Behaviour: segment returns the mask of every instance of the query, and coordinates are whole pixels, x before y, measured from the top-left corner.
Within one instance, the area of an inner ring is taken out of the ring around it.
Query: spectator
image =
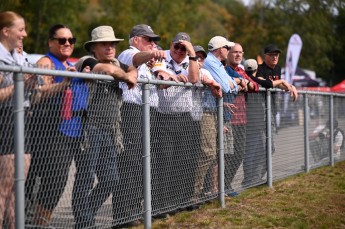
[[[38,135],[36,140],[37,144],[33,153],[32,165],[29,172],[29,177],[26,183],[27,195],[27,199],[32,201],[32,195],[37,175],[40,179],[40,184],[37,193],[33,223],[36,225],[48,226],[50,222],[53,211],[57,205],[64,191],[68,178],[69,169],[75,156],[83,153],[81,146],[83,121],[85,114],[87,103],[88,90],[84,80],[77,78],[69,79],[61,76],[39,75],[37,89],[39,93],[33,110],[37,125],[42,135]],[[56,24],[49,29],[48,42],[49,52],[37,62],[37,66],[41,68],[54,69],[64,71],[76,71],[74,67],[67,60],[72,54],[76,40],[71,31],[67,26],[60,24]],[[76,204],[73,199],[72,205]],[[30,215],[29,211],[26,215]]]
[[[137,72],[136,68],[125,65],[120,62],[115,58],[116,52],[116,46],[122,39],[116,38],[112,27],[108,26],[99,26],[92,30],[90,41],[84,43],[84,48],[91,54],[82,58],[75,64],[79,71],[84,71],[101,72],[114,77],[115,81],[93,80],[89,86],[90,93],[88,103],[88,111],[86,128],[85,128],[88,141],[87,151],[76,160],[80,165],[76,171],[75,180],[73,191],[73,198],[77,204],[72,207],[75,213],[76,228],[83,228],[95,225],[95,217],[98,210],[106,200],[115,190],[119,180],[117,155],[123,153],[122,133],[120,129],[121,115],[120,110],[122,103],[122,91],[119,87],[119,81],[123,81],[127,83],[129,89],[135,88],[137,78]],[[96,174],[98,182],[93,188],[94,178],[94,174]]]
[[[14,195],[15,179],[15,171],[14,162],[15,158],[14,151],[14,132],[13,109],[14,103],[13,99],[14,89],[13,72],[0,72],[0,149],[0,171],[1,175],[0,184],[0,227],[9,228],[15,228],[15,199]],[[16,13],[11,11],[5,11],[0,13],[0,65],[14,65],[23,66],[25,61],[23,56],[16,53],[16,48],[23,45],[23,40],[27,35],[25,28],[25,22],[23,17]],[[26,123],[28,116],[28,109],[30,105],[28,94],[28,92],[34,83],[32,75],[24,75],[25,85],[25,99],[24,104]],[[31,155],[25,144],[24,167],[24,172],[26,177],[30,164]]]
[[[242,186],[247,186],[255,184],[262,182],[261,178],[266,171],[266,158],[265,141],[266,136],[265,129],[266,131],[265,116],[265,106],[266,102],[264,94],[262,92],[256,96],[252,96],[250,101],[246,104],[247,106],[247,113],[246,142],[246,150],[245,157],[243,162],[243,166],[244,178],[242,182]],[[244,66],[246,74],[253,80],[266,88],[270,88],[273,86],[273,82],[269,79],[260,78],[255,77],[258,66],[256,60],[252,59],[249,59],[244,62]]]
[[[215,81],[210,73],[206,69],[202,68],[205,58],[206,60],[207,54],[202,46],[197,45],[193,47],[195,52],[198,59],[199,71],[199,81],[207,87],[204,92],[202,98],[202,104],[201,131],[201,152],[198,156],[198,160],[196,168],[196,174],[194,186],[194,203],[198,201],[198,199],[203,197],[203,195],[207,194],[204,185],[207,173],[210,168],[213,176],[213,180],[211,189],[213,194],[217,194],[218,192],[217,166],[215,166],[217,163],[216,159],[217,157],[217,125],[216,118],[217,110],[215,97],[218,98],[222,97],[222,91],[220,85]],[[198,97],[194,95],[193,98]],[[197,92],[199,90],[194,90]]]
[[[273,82],[277,80],[281,80],[281,68],[278,64],[279,58],[281,51],[276,45],[272,44],[269,44],[264,50],[264,62],[260,65],[259,65],[257,70],[256,77],[265,79],[269,79],[273,81]],[[298,97],[297,91],[295,87],[294,86],[289,84],[285,81],[280,81],[285,83],[279,83],[278,85],[274,85],[272,86],[277,87],[283,90],[290,91],[291,96],[292,96],[294,101],[296,101]]]
[[[126,50],[121,53],[118,58],[121,62],[126,64],[130,66],[135,66],[137,67],[153,59],[158,60],[165,58],[165,52],[156,48],[157,44],[154,42],[160,41],[160,36],[155,34],[150,26],[144,24],[140,24],[133,27],[130,33],[129,40],[130,47]]]
[[[229,159],[230,164],[229,173],[229,177],[227,177],[228,182],[232,183],[237,171],[242,163],[246,150],[246,138],[247,110],[246,103],[253,97],[246,93],[247,91],[252,92],[258,92],[259,88],[258,84],[251,79],[246,73],[240,65],[242,61],[243,57],[243,48],[239,43],[235,43],[229,52],[227,58],[227,64],[226,69],[229,74],[230,70],[237,72],[242,78],[236,78],[238,81],[238,86],[242,88],[239,93],[240,94],[235,95],[234,104],[237,108],[235,113],[233,114],[230,122],[232,130],[234,137],[234,154],[231,155]],[[231,191],[227,193],[230,196],[236,196],[238,192]],[[250,136],[247,137],[250,139]]]
[[[118,163],[120,180],[115,193],[113,195],[113,210],[114,220],[125,220],[130,216],[140,216],[142,209],[141,203],[143,198],[142,189],[142,179],[143,175],[142,170],[142,95],[142,84],[137,84],[137,86],[130,91],[125,83],[120,82],[120,87],[123,91],[123,97],[124,103],[121,109],[122,119],[121,129],[123,134],[123,140],[126,153],[118,155]],[[151,70],[152,64],[158,60],[160,61],[165,58],[165,52],[157,49],[156,42],[160,40],[160,36],[155,34],[150,26],[144,24],[134,25],[129,36],[129,41],[130,47],[121,53],[118,57],[119,61],[130,66],[136,66],[138,70],[138,78],[147,79],[156,79]],[[155,128],[157,125],[157,118],[156,109],[158,105],[158,99],[156,85],[150,85],[150,101],[151,137],[151,152],[155,152],[154,142],[158,141],[154,137],[155,131],[159,131]],[[138,221],[134,221],[121,226],[135,225]],[[128,187],[131,187],[132,192],[128,192]]]
[[[231,163],[230,158],[234,153],[233,142],[233,135],[231,126],[230,122],[233,111],[236,107],[233,104],[234,93],[237,93],[239,89],[235,77],[241,77],[231,69],[228,69],[232,72],[227,72],[223,64],[226,60],[229,52],[235,44],[229,41],[225,38],[221,36],[215,36],[210,40],[208,44],[208,48],[209,52],[205,60],[204,64],[204,68],[208,70],[216,81],[221,85],[224,101],[224,155],[225,163],[229,164]],[[225,169],[225,190],[227,193],[232,192],[231,181],[228,174],[231,169]],[[227,166],[226,166],[226,168],[231,168]]]
[[[293,101],[296,101],[298,97],[297,91],[295,87],[285,81],[276,85],[275,85],[274,81],[281,80],[281,68],[278,64],[279,58],[281,51],[275,44],[270,44],[265,47],[264,52],[264,62],[260,65],[259,65],[257,70],[256,77],[265,79],[269,79],[273,81],[273,86],[281,89],[287,91],[289,91],[291,96],[293,97]],[[273,93],[272,98],[272,129],[277,132],[280,122],[280,98],[280,94]],[[274,142],[272,136],[272,154],[275,150]]]
[[[279,56],[281,52],[276,45],[270,43],[264,50],[264,61],[258,68],[256,77],[260,78],[269,79],[273,81],[273,82],[277,80],[281,80],[281,69],[278,64]],[[282,99],[280,93],[272,93],[272,114],[273,116],[272,121],[274,132],[278,132],[280,125],[280,119],[281,103]],[[297,91],[295,87],[284,80],[283,79],[283,84],[279,83],[278,85],[272,85],[286,91],[290,91],[291,96],[293,97],[293,101],[296,101],[298,97]]]
[[[193,195],[194,164],[194,157],[199,150],[197,140],[193,138],[194,133],[199,133],[199,128],[193,120],[191,113],[193,108],[192,91],[190,88],[174,86],[168,87],[164,86],[165,90],[158,90],[159,102],[158,106],[159,118],[159,135],[157,136],[160,147],[157,153],[153,154],[153,167],[156,167],[152,174],[153,180],[153,209],[157,208],[164,211],[167,209],[174,210],[186,204],[190,201]],[[189,34],[182,32],[176,35],[170,44],[170,50],[165,50],[166,58],[160,64],[156,64],[153,70],[159,80],[172,80],[180,82],[187,82],[196,83],[199,76],[199,71],[197,61],[197,57],[193,48]],[[181,177],[186,178],[181,181]],[[160,213],[156,211],[154,214]]]

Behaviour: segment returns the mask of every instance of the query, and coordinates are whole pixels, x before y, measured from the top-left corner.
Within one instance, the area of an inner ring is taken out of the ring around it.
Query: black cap
[[[160,40],[160,36],[155,34],[151,27],[145,24],[138,24],[140,25],[135,25],[132,29],[130,33],[130,38],[137,36],[145,36],[149,37],[153,40],[158,41]]]
[[[196,46],[193,46],[193,48],[195,52],[195,53],[200,52],[202,52],[205,58],[207,57],[207,54],[202,46],[198,45],[194,45]]]
[[[179,33],[174,37],[173,42],[173,43],[177,43],[181,40],[185,40],[189,42],[191,42],[190,36],[186,33],[185,32],[181,32]]]
[[[269,44],[264,50],[265,55],[266,53],[270,53],[274,52],[281,53],[281,51],[277,46],[273,44]]]

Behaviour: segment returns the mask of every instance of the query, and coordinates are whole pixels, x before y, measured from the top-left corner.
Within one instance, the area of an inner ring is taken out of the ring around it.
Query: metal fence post
[[[22,73],[15,73],[14,76],[14,131],[14,142],[15,164],[15,227],[19,229],[24,229],[25,219],[25,199],[24,190],[25,186],[24,161],[24,146],[25,142],[24,129],[25,128],[24,121],[24,79]]]
[[[218,171],[218,175],[219,193],[219,197],[220,203],[222,208],[225,208],[225,201],[224,180],[224,139],[223,130],[224,126],[223,111],[223,98],[219,98],[218,100],[217,98],[217,110],[218,130],[218,146],[219,152]]]
[[[150,113],[149,90],[149,84],[143,83],[142,88],[142,113],[143,113],[142,117],[143,147],[143,177],[144,199],[144,226],[146,229],[150,229],[152,225],[152,218],[151,214],[152,210],[151,197],[151,167],[150,160],[151,162],[150,149]]]
[[[266,111],[267,121],[266,125],[267,127],[267,184],[271,189],[272,185],[272,135],[271,126],[272,128],[271,121],[271,117],[272,113],[271,108],[271,91],[267,89],[266,94],[267,112]]]
[[[304,143],[305,163],[305,172],[309,172],[310,168],[309,167],[309,151],[310,153],[309,144],[309,113],[308,98],[308,94],[304,94]]]
[[[330,153],[330,165],[333,166],[334,166],[334,158],[333,154],[334,144],[333,138],[334,140],[334,120],[333,103],[333,95],[330,95],[329,114],[329,119],[330,137],[329,149]]]

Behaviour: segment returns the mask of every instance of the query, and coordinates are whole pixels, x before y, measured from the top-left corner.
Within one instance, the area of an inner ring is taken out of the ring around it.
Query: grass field
[[[226,208],[220,208],[219,202],[215,200],[209,203],[202,205],[199,209],[192,211],[183,211],[167,218],[153,221],[152,226],[153,229],[174,228],[188,229],[211,228],[217,229],[240,228],[327,228],[345,228],[345,162],[336,163],[334,167],[324,167],[312,170],[308,173],[298,175],[273,183],[273,188],[262,186],[244,191],[239,196],[226,198]],[[132,228],[145,228],[142,224],[140,226]]]

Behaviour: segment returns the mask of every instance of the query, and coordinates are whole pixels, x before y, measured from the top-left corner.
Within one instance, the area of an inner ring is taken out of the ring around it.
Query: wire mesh
[[[31,104],[24,106],[25,142],[25,163],[28,171],[25,187],[25,227],[30,228],[44,227],[51,228],[83,228],[94,226],[108,228],[143,219],[144,207],[143,182],[143,118],[140,83],[135,90],[129,90],[114,81],[74,79],[66,88],[57,92],[49,93],[44,91],[44,84],[38,82],[36,88],[31,91]],[[224,116],[217,117],[216,101],[205,88],[172,86],[164,90],[155,85],[150,85],[150,141],[152,200],[152,215],[158,217],[167,213],[171,213],[218,197],[220,193],[218,167],[218,119],[224,119],[224,137],[225,193],[230,196],[241,190],[267,182],[267,110],[265,92],[232,95],[226,102],[235,103],[234,115],[224,106]],[[304,122],[303,99],[293,103],[285,92],[273,92],[272,97],[272,127],[273,179],[277,180],[304,171]],[[1,155],[0,164],[1,178],[0,221],[4,229],[13,224],[14,208],[8,208],[15,199],[9,195],[14,184],[13,125],[13,109],[9,101],[0,102],[1,135],[0,139]],[[330,164],[330,141],[326,126],[329,121],[330,96],[322,94],[308,94],[310,116],[309,127],[310,146],[309,159],[312,168]],[[333,116],[340,129],[345,130],[344,97],[334,96]],[[345,160],[344,148],[333,153],[335,161]],[[340,141],[335,132],[334,145]]]

